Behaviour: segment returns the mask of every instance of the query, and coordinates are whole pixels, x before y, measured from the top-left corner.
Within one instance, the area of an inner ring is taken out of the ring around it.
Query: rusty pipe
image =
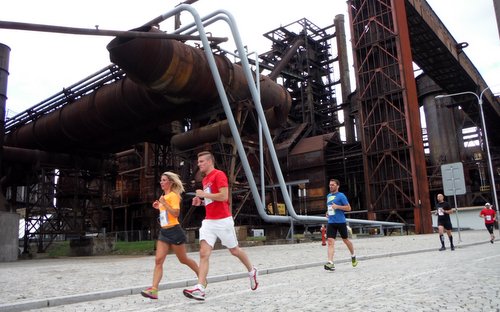
[[[165,122],[165,118],[173,118],[176,114],[170,106],[166,104],[164,98],[156,94],[152,94],[129,79],[125,78],[103,86],[92,93],[82,97],[74,102],[41,117],[7,134],[5,144],[10,146],[60,152],[66,152],[70,150],[87,149],[112,151],[114,147],[125,146],[135,143],[137,138],[134,134],[138,134],[140,129],[151,128]],[[135,131],[130,131],[132,126]]]
[[[227,120],[223,120],[212,124],[181,133],[172,136],[170,143],[180,150],[188,149],[206,143],[217,141],[223,136],[227,137],[231,137],[231,131]],[[266,119],[268,125],[271,129],[275,129],[278,127],[283,126],[286,120],[288,113],[283,112],[274,108],[270,108],[265,111]],[[256,129],[251,129],[254,133]]]
[[[154,40],[143,38],[139,39],[120,37],[116,37],[107,46],[111,61],[121,67],[131,79],[150,90],[164,95],[173,103],[182,104],[188,102],[202,103],[205,105],[218,103],[219,96],[204,51],[178,41],[166,39]],[[251,98],[251,94],[241,65],[231,63],[224,55],[214,55],[221,78],[229,97],[233,101],[239,101]],[[279,85],[266,76],[260,75],[261,91],[261,100],[264,110],[273,107],[279,107],[284,111],[290,108],[291,98],[283,86]],[[160,30],[150,26],[142,26],[132,31],[157,32]]]
[[[285,54],[280,61],[268,76],[272,79],[276,79],[281,72],[289,63],[293,56],[297,55],[297,49],[304,44],[304,39],[300,37],[299,37],[297,38],[296,38],[293,44],[290,48],[288,48]]]
[[[10,47],[1,43],[0,44],[0,177],[2,174],[1,170],[2,162],[2,148],[4,144],[5,124],[6,110],[7,90],[9,71],[9,67]]]
[[[198,128],[172,136],[171,140],[171,144],[177,148],[182,150],[199,145],[203,143],[210,142],[214,142],[222,136],[230,137],[231,133],[229,125],[227,120],[223,120],[203,127]]]

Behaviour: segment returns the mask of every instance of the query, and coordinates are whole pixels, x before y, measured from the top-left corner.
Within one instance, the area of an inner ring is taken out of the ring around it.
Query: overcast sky
[[[24,111],[69,86],[110,64],[108,52],[105,47],[112,37],[72,35],[13,30],[0,29],[0,42],[11,48],[9,66],[7,112],[8,116]],[[71,27],[94,28],[97,24],[100,29],[113,30],[126,30],[137,27],[154,18],[173,9],[181,1],[155,0],[142,1],[122,0],[89,0],[83,1],[71,0],[16,0],[2,5],[0,12],[0,20]],[[218,9],[228,10],[235,18],[244,44],[248,46],[249,51],[265,52],[270,46],[270,41],[264,38],[261,34],[305,17],[321,28],[331,25],[335,16],[341,14],[345,15],[347,32],[349,27],[346,0],[310,0],[306,1],[270,0],[239,1],[235,0],[200,0],[193,5],[202,17]],[[493,0],[427,0],[434,10],[457,41],[470,43],[465,52],[475,65],[494,93],[500,94],[500,43],[497,25],[493,9]],[[219,22],[217,28],[212,26],[206,30],[222,31],[222,33],[213,33],[214,36],[229,37],[229,32],[223,23]],[[173,18],[160,24],[162,29],[171,32],[174,28]],[[186,12],[181,19],[184,24],[190,23],[192,19]],[[147,2],[147,6],[138,4]]]

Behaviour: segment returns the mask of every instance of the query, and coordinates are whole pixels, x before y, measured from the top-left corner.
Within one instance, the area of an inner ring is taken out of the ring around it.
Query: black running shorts
[[[452,230],[452,224],[450,219],[448,218],[444,218],[446,219],[438,219],[438,226],[442,226],[447,230]]]
[[[327,238],[331,238],[335,239],[337,235],[338,231],[342,239],[347,239],[348,237],[347,223],[328,223],[327,226]]]
[[[485,224],[486,228],[490,234],[493,234],[494,224]]]
[[[172,227],[165,229],[162,228],[159,235],[158,240],[162,241],[168,244],[180,245],[185,243],[186,241],[186,236],[184,231],[180,225],[176,225]]]

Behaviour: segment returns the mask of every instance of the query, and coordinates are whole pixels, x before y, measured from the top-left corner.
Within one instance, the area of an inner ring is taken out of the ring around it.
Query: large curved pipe
[[[129,79],[125,78],[111,84],[105,85],[94,92],[44,116],[9,133],[4,144],[9,146],[61,152],[86,149],[110,151],[135,143],[141,139],[145,139],[144,134],[145,130],[154,128],[166,120],[182,113],[168,105],[163,97],[149,92]]]
[[[196,102],[206,106],[216,102],[219,97],[205,54],[202,50],[174,40],[148,40],[117,37],[110,42],[107,47],[110,53],[110,59],[127,73],[128,77],[152,91],[166,96],[170,102],[180,105],[189,102]],[[271,129],[285,124],[291,105],[291,96],[285,89],[266,76],[261,75],[259,81],[261,88],[261,101],[266,111],[267,120]],[[241,66],[230,62],[224,55],[213,55],[225,89],[232,101],[239,101],[248,99],[251,95]],[[179,149],[186,149],[204,142],[215,141],[220,134],[231,136],[230,130],[227,120],[217,123],[176,135],[172,139],[171,143]],[[144,26],[136,29],[136,31],[153,32],[161,32],[154,27]]]
[[[274,166],[278,168],[277,173],[278,178],[287,209],[290,215],[286,217],[280,216],[269,216],[265,211],[262,203],[258,199],[258,193],[254,179],[246,156],[242,147],[241,141],[238,136],[235,139],[239,145],[237,145],[239,154],[252,191],[258,212],[262,219],[268,222],[288,222],[293,223],[293,219],[303,223],[316,224],[322,224],[327,222],[327,218],[319,216],[298,216],[294,209],[288,193],[286,193],[286,188],[284,180],[276,154],[269,129],[265,124],[263,128],[265,136],[269,146]],[[176,9],[155,19],[159,22],[177,11],[184,10],[189,11],[194,17],[197,27],[201,34],[202,41],[205,48],[208,49],[209,45],[199,16],[194,9],[186,5],[181,5]],[[220,10],[207,17],[208,18],[220,13],[226,15],[223,19],[225,19],[230,27],[236,43],[239,55],[245,55],[245,51],[233,16],[227,11]],[[264,122],[266,118],[258,94],[248,70],[242,73],[246,76],[249,89],[256,104],[256,109],[260,120]],[[348,219],[348,222],[364,224],[376,224],[390,226],[399,226],[403,224],[397,223],[352,219]],[[222,78],[219,72],[211,66],[212,73],[217,79],[217,89],[222,93],[221,82]],[[227,98],[222,101],[227,117],[233,119],[233,122],[229,124],[234,126],[234,119],[228,108]],[[242,58],[242,63],[245,68],[250,68],[246,58]],[[207,49],[205,52],[209,61],[214,58]],[[230,131],[234,134],[237,130],[232,126]],[[214,62],[209,62],[212,66]]]
[[[162,94],[168,98],[170,102],[178,104],[189,102],[201,103],[205,105],[219,101],[219,95],[204,51],[175,40],[147,39],[137,39],[121,37],[116,37],[107,46],[111,61],[121,67],[130,78],[154,92]],[[252,97],[241,65],[231,63],[228,58],[222,55],[213,55],[224,86],[229,98],[234,102],[248,99]],[[261,101],[265,110],[273,107],[287,116],[291,105],[291,97],[284,87],[276,83],[266,76],[260,75]],[[150,26],[143,26],[136,29],[136,31],[159,32],[160,30]]]

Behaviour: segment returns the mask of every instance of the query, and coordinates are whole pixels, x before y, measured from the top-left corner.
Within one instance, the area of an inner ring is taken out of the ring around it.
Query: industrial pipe
[[[5,128],[6,106],[7,92],[7,84],[9,72],[8,70],[9,66],[10,47],[0,43],[0,181],[4,181],[3,162],[3,151]],[[0,211],[3,210],[7,211],[7,206],[5,198],[3,194],[3,190],[0,188]]]
[[[168,34],[164,32],[152,33],[146,33],[137,31],[127,31],[105,30],[99,29],[97,25],[95,29],[79,28],[39,24],[5,21],[0,21],[0,29],[6,29],[21,30],[43,32],[62,33],[66,34],[83,35],[106,36],[135,37],[160,39],[161,38],[165,39],[188,40],[200,40],[199,36],[182,35],[174,34]],[[227,41],[227,38],[215,37],[211,37],[210,40],[214,42],[219,43]]]
[[[304,44],[304,39],[300,37],[297,37],[291,47],[288,48],[287,51],[280,61],[268,76],[272,79],[276,79],[283,69],[285,69],[288,64],[290,61],[297,53],[298,48]]]
[[[149,92],[129,79],[125,78],[112,83],[105,85],[88,95],[82,97],[77,100],[39,118],[9,133],[6,137],[5,145],[16,147],[28,148],[59,152],[66,152],[85,149],[99,151],[114,151],[146,139],[146,132],[183,113],[179,110],[175,110],[160,96]]]
[[[8,80],[9,72],[9,62],[10,48],[6,45],[0,43],[0,175],[1,177],[2,155],[2,148],[4,143],[5,123],[6,111],[7,89]]]
[[[172,145],[181,150],[187,149],[191,147],[200,145],[200,144],[209,142],[213,142],[217,140],[222,136],[230,137],[231,133],[229,125],[227,120],[223,120],[203,127],[198,128],[172,136],[171,141],[170,141]]]
[[[117,37],[107,45],[111,61],[119,66],[126,72],[128,77],[152,91],[164,95],[171,103],[182,104],[189,102],[201,103],[205,105],[219,100],[219,95],[211,72],[209,67],[207,58],[203,50],[185,44],[179,41],[171,40],[140,39]],[[241,66],[230,62],[224,55],[213,55],[227,94],[233,102],[249,99],[251,95]],[[287,115],[291,106],[291,97],[284,87],[276,83],[266,76],[260,75],[261,91],[261,101],[264,109],[274,108],[279,110],[282,115]],[[149,26],[142,26],[132,31],[161,32],[157,28]]]
[[[223,120],[218,122],[177,134],[173,135],[170,141],[171,144],[180,150],[188,149],[206,143],[217,141],[221,136],[230,137],[231,133],[230,127],[227,120]],[[283,112],[278,109],[270,108],[265,112],[267,124],[271,129],[275,129],[281,126],[283,126],[286,121],[287,115],[283,115]],[[255,128],[252,128],[252,135],[255,131]]]

